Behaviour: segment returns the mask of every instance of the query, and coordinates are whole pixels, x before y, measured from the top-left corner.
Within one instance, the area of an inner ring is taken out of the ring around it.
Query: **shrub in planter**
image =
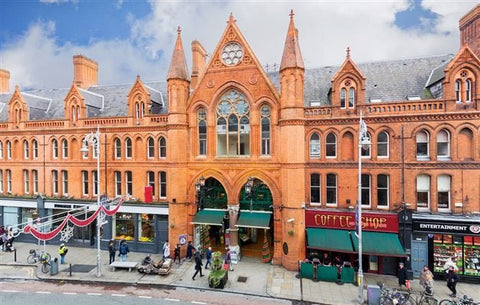
[[[228,279],[228,271],[222,268],[223,262],[221,256],[221,252],[217,251],[217,252],[212,253],[212,268],[208,276],[208,279],[209,287],[214,288],[218,288],[223,289]]]

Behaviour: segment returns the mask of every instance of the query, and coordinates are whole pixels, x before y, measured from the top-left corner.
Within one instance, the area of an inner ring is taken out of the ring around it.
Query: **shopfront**
[[[462,217],[434,215],[413,214],[412,262],[412,267],[415,275],[424,265],[428,265],[437,278],[444,278],[446,274],[444,266],[448,260],[452,260],[458,267],[458,275],[465,279],[477,281],[480,279],[480,217]]]
[[[314,258],[319,258],[321,263],[325,255],[332,261],[336,255],[356,268],[358,265],[358,239],[356,234],[355,213],[325,210],[312,210],[305,210],[306,229],[307,237],[307,258],[311,260]],[[362,247],[364,272],[378,273],[383,274],[395,274],[397,269],[399,259],[403,259],[406,255],[404,250],[398,238],[398,215],[390,213],[374,213],[364,212],[362,215]]]

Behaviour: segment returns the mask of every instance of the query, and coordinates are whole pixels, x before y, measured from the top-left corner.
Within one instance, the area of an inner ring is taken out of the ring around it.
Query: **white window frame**
[[[416,147],[416,159],[419,160],[430,160],[430,148],[429,150],[430,142],[430,134],[425,130],[421,130],[415,135]],[[418,146],[420,144],[425,144],[427,149],[426,154],[427,155],[419,155],[419,151]],[[420,137],[425,136],[426,140]]]
[[[320,206],[322,203],[321,181],[321,174],[319,173],[310,173],[310,195],[309,193],[310,205],[313,206]],[[312,193],[315,191],[317,193],[319,200],[318,202],[312,200]],[[314,186],[312,176],[314,175],[318,175],[318,185],[315,185]]]
[[[97,188],[99,187],[98,182],[99,176],[98,178],[98,173],[95,169],[93,172],[92,170],[92,190],[93,188],[92,195],[98,198],[100,190]]]
[[[115,138],[114,143],[114,149],[115,159],[121,159],[122,157],[121,139],[119,138]]]
[[[382,209],[389,209],[390,195],[390,176],[387,174],[378,174],[377,177],[377,208]],[[386,205],[380,205],[379,200],[379,192],[381,191],[386,191]],[[385,176],[386,178],[386,187],[383,187],[379,186],[380,176]]]
[[[58,195],[58,171],[56,170],[52,170],[52,192],[54,195]]]
[[[6,144],[7,148],[6,146],[7,150],[7,159],[12,159],[12,146],[11,141],[7,140]]]
[[[32,142],[32,157],[33,159],[37,159],[38,157],[38,142],[35,138]]]
[[[147,158],[149,159],[153,159],[155,156],[155,142],[153,138],[151,137],[150,136],[147,140]]]
[[[125,158],[128,159],[132,159],[133,155],[133,149],[132,145],[133,145],[131,138],[126,138],[125,141]]]
[[[63,139],[62,142],[62,158],[64,159],[68,159],[68,141],[65,139]]]
[[[166,158],[167,150],[166,138],[162,136],[160,136],[158,141],[159,149],[159,157],[160,159],[164,159]]]
[[[458,78],[455,82],[455,94],[456,102],[459,103],[461,102],[461,80],[459,79]]]
[[[38,189],[39,191],[38,184],[38,171],[36,170],[32,170],[33,187],[33,192],[34,194],[38,194]]]
[[[62,177],[62,192],[63,196],[67,196],[68,194],[68,171],[64,170],[61,171]]]
[[[4,170],[0,169],[0,193],[3,193],[4,191],[4,182],[3,171]]]
[[[450,143],[451,139],[449,130],[443,129],[438,132],[436,137],[437,143],[437,159],[440,160],[450,160]],[[443,144],[443,145],[446,145],[446,149],[447,153],[443,155],[440,155],[439,150],[440,152],[439,146]],[[445,134],[446,139],[441,139]]]
[[[309,155],[311,159],[319,159],[321,156],[321,139],[320,135],[316,132],[312,134],[311,135],[309,139]],[[313,139],[314,136],[318,137],[318,139]]]
[[[350,87],[348,92],[348,108],[352,109],[355,108],[355,89],[354,87]]]
[[[23,170],[24,186],[24,192],[25,194],[29,194],[30,192],[30,186],[29,171],[27,170]]]
[[[147,171],[147,186],[151,186],[152,188],[152,195],[154,199],[156,194],[155,176],[155,172],[153,171]]]
[[[331,132],[326,136],[325,145],[325,154],[326,158],[336,158],[337,156],[337,136],[332,132]],[[333,145],[334,155],[329,155],[328,152],[328,148]],[[331,136],[333,136],[334,140],[333,143],[329,142],[328,138]]]
[[[377,136],[377,158],[389,158],[389,133],[385,131],[381,131]],[[379,153],[380,149],[378,148],[381,146],[386,146],[386,155],[380,155]],[[380,140],[380,136],[385,134],[386,138],[386,142]]]
[[[12,176],[11,171],[12,170],[8,169],[6,171],[7,188],[7,193],[12,193]]]
[[[362,205],[361,203],[362,208],[367,208],[371,207],[372,191],[372,176],[369,174],[361,174],[361,180],[362,200]],[[369,193],[368,200],[368,204],[364,202],[363,197],[363,192],[364,190],[368,190],[368,195]],[[365,187],[363,184],[363,178],[364,176],[368,176],[368,187]]]
[[[338,175],[334,173],[329,173],[325,176],[326,178],[325,182],[326,188],[326,205],[329,206],[337,206],[338,204]],[[328,202],[328,195],[333,189],[335,196],[335,201],[334,203],[330,202]],[[328,184],[329,178],[328,180],[329,176],[334,176],[335,180],[335,185],[333,186]]]
[[[441,212],[450,212],[452,207],[451,200],[451,193],[452,177],[449,175],[442,174],[437,176],[437,203],[438,211]],[[439,200],[440,196],[440,192],[444,192],[447,193],[448,199],[448,207],[440,207],[440,203]]]
[[[0,141],[0,159],[3,159],[4,158],[4,154],[3,147],[4,149],[3,141]]]
[[[23,144],[24,148],[24,159],[29,159],[29,144],[27,140],[24,140],[23,142],[24,146]]]
[[[132,171],[126,171],[125,174],[126,192],[127,195],[133,195],[133,175]]]
[[[342,109],[346,109],[347,107],[347,92],[345,88],[341,88],[340,93],[340,108]]]
[[[122,174],[120,171],[116,171],[114,172],[115,186],[115,196],[117,197],[122,195]]]
[[[88,171],[84,170],[81,172],[82,178],[82,195],[84,196],[88,196],[89,194],[89,175]]]
[[[466,103],[470,103],[472,100],[472,81],[469,79],[468,78],[465,82],[465,101]]]
[[[416,177],[416,189],[415,196],[417,208],[418,211],[430,211],[431,201],[431,178],[429,175],[421,174]],[[427,194],[427,198],[426,207],[419,207],[418,204],[418,193],[420,192],[426,192]],[[426,184],[426,187],[423,187],[422,184]],[[427,180],[425,182],[427,183],[424,183],[423,179]]]
[[[58,157],[58,141],[55,139],[53,139],[52,142],[52,158],[57,159]]]
[[[160,199],[163,199],[167,198],[167,172],[165,171],[160,171],[158,174],[158,181],[159,185],[158,196]],[[161,176],[163,175],[164,177]]]

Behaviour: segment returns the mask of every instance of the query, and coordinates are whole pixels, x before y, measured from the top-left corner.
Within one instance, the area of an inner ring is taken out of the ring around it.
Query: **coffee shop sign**
[[[310,210],[306,210],[306,226],[309,227],[330,228],[334,229],[355,230],[356,226],[356,218],[355,213],[351,212],[320,211]],[[372,213],[364,212],[362,215],[362,229],[368,231],[373,231],[398,233],[398,218],[397,214],[377,213]]]

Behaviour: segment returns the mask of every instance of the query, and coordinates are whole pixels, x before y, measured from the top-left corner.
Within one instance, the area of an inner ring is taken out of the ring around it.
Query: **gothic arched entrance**
[[[272,217],[273,213],[273,201],[271,192],[267,185],[257,178],[249,178],[247,182],[242,189],[239,196],[239,212],[236,226],[238,229],[238,242],[242,256],[247,256],[260,258],[265,262],[269,262],[273,254],[273,221]]]

